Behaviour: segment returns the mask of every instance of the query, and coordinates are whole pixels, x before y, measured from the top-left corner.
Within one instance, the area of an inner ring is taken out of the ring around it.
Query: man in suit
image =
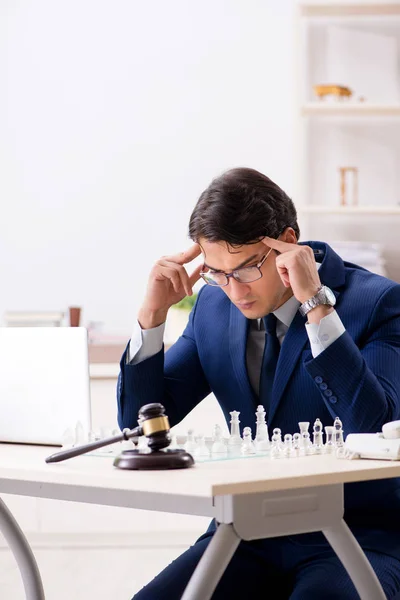
[[[229,411],[239,410],[243,424],[253,424],[256,406],[261,403],[266,409],[269,428],[280,427],[284,433],[298,431],[298,422],[319,419],[329,425],[338,415],[346,432],[377,432],[385,422],[400,419],[400,285],[344,261],[324,242],[297,243],[300,235],[294,204],[276,184],[256,170],[235,168],[214,180],[200,197],[190,218],[189,235],[195,243],[187,252],[161,258],[151,270],[147,291],[130,344],[122,359],[118,388],[119,426],[135,427],[139,407],[151,401],[163,403],[172,425],[177,423],[208,394],[213,391],[229,423]],[[357,591],[321,532],[241,543],[213,595],[216,600],[249,598],[264,588],[268,597],[297,600],[357,599]],[[345,518],[368,557],[389,599],[400,590],[400,483],[399,479],[345,485]],[[216,528],[213,522],[203,536],[134,597],[138,600],[178,600]],[[183,335],[164,356],[163,329],[169,307],[187,295],[201,275],[205,281]],[[189,275],[184,266],[202,252],[204,264]]]

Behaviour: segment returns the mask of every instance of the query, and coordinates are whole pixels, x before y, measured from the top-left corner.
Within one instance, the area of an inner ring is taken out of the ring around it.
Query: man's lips
[[[251,307],[255,302],[256,301],[250,301],[252,302],[247,302],[237,303],[236,306],[241,309],[247,309]]]

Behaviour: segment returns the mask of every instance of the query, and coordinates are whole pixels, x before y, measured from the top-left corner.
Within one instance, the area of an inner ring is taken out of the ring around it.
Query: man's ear
[[[281,235],[279,239],[280,239],[285,242],[290,243],[297,244],[297,237],[295,232],[293,228],[291,227],[287,227]]]

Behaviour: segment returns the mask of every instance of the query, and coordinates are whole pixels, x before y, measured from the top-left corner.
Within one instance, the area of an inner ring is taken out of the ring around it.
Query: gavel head
[[[158,403],[153,403],[142,406],[139,411],[139,423],[142,430],[148,441],[149,448],[153,451],[160,450],[168,446],[171,440],[170,435],[170,427],[168,418],[165,414],[165,409],[163,405]]]

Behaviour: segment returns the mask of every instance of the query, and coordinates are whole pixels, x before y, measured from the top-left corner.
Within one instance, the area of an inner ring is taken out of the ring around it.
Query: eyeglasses
[[[228,285],[230,276],[240,283],[250,283],[262,278],[262,273],[260,268],[273,249],[271,248],[258,264],[251,266],[237,269],[230,273],[209,271],[211,272],[201,272],[200,274],[203,279],[208,285],[222,287]]]

